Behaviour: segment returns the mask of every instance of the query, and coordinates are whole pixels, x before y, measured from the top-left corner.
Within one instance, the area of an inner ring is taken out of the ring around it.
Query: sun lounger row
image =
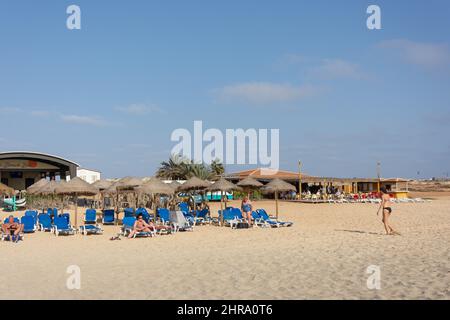
[[[228,207],[224,211],[219,210],[219,217],[214,219],[214,222],[219,225],[229,226],[233,229],[237,227],[238,224],[245,221],[242,212],[239,208]],[[252,219],[255,226],[260,227],[289,227],[294,224],[291,222],[286,222],[270,217],[264,209],[258,209],[252,212]]]

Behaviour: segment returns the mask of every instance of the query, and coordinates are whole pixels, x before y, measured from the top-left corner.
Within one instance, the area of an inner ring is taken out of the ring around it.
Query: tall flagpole
[[[298,176],[299,180],[299,198],[301,201],[302,197],[302,183],[301,166],[302,164],[300,160],[298,162],[298,166],[299,174]]]

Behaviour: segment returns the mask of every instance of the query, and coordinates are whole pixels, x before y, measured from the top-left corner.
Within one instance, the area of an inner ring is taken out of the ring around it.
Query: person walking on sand
[[[382,221],[384,225],[386,232],[387,235],[400,235],[400,233],[396,231],[391,227],[389,223],[389,219],[392,213],[392,206],[391,208],[392,202],[390,201],[390,197],[385,187],[381,187],[383,188],[380,188],[381,194],[381,200],[382,200],[379,208],[377,212],[377,216],[379,215],[380,211],[381,210],[382,210],[382,214],[383,216]]]

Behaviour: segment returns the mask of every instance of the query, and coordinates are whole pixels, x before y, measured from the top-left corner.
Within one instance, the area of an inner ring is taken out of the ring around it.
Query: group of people
[[[381,188],[381,203],[377,212],[377,216],[382,210],[382,220],[387,235],[400,235],[400,233],[394,230],[390,224],[389,219],[392,213],[392,203],[389,194],[385,188]],[[23,231],[23,225],[15,220],[14,216],[10,215],[5,223],[1,226],[3,234],[10,237],[13,242],[19,241],[21,232]],[[131,239],[136,233],[145,232],[151,232],[156,231],[162,228],[171,228],[167,226],[158,226],[150,222],[145,221],[142,214],[138,214],[137,218],[132,230],[128,236]],[[244,197],[241,203],[241,209],[243,213],[243,217],[250,227],[253,225],[252,216],[253,206],[249,197]]]

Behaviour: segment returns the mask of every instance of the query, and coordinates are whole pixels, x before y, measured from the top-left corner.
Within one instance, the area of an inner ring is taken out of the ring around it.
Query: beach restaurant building
[[[276,178],[283,180],[296,186],[298,193],[301,181],[302,192],[311,187],[333,187],[338,188],[345,193],[361,193],[379,192],[380,187],[385,187],[391,195],[397,198],[404,198],[408,196],[408,180],[400,178],[346,178],[326,177],[312,176],[307,174],[283,170],[273,171],[267,169],[255,168],[257,169],[246,170],[228,174],[226,175],[226,179],[234,183],[236,183],[244,178],[251,177],[265,184]]]
[[[21,152],[0,152],[0,177],[2,183],[16,190],[24,190],[42,178],[57,179],[65,180],[68,178],[72,178],[77,176],[77,169],[79,165],[72,161],[59,157],[42,153],[19,151]]]

